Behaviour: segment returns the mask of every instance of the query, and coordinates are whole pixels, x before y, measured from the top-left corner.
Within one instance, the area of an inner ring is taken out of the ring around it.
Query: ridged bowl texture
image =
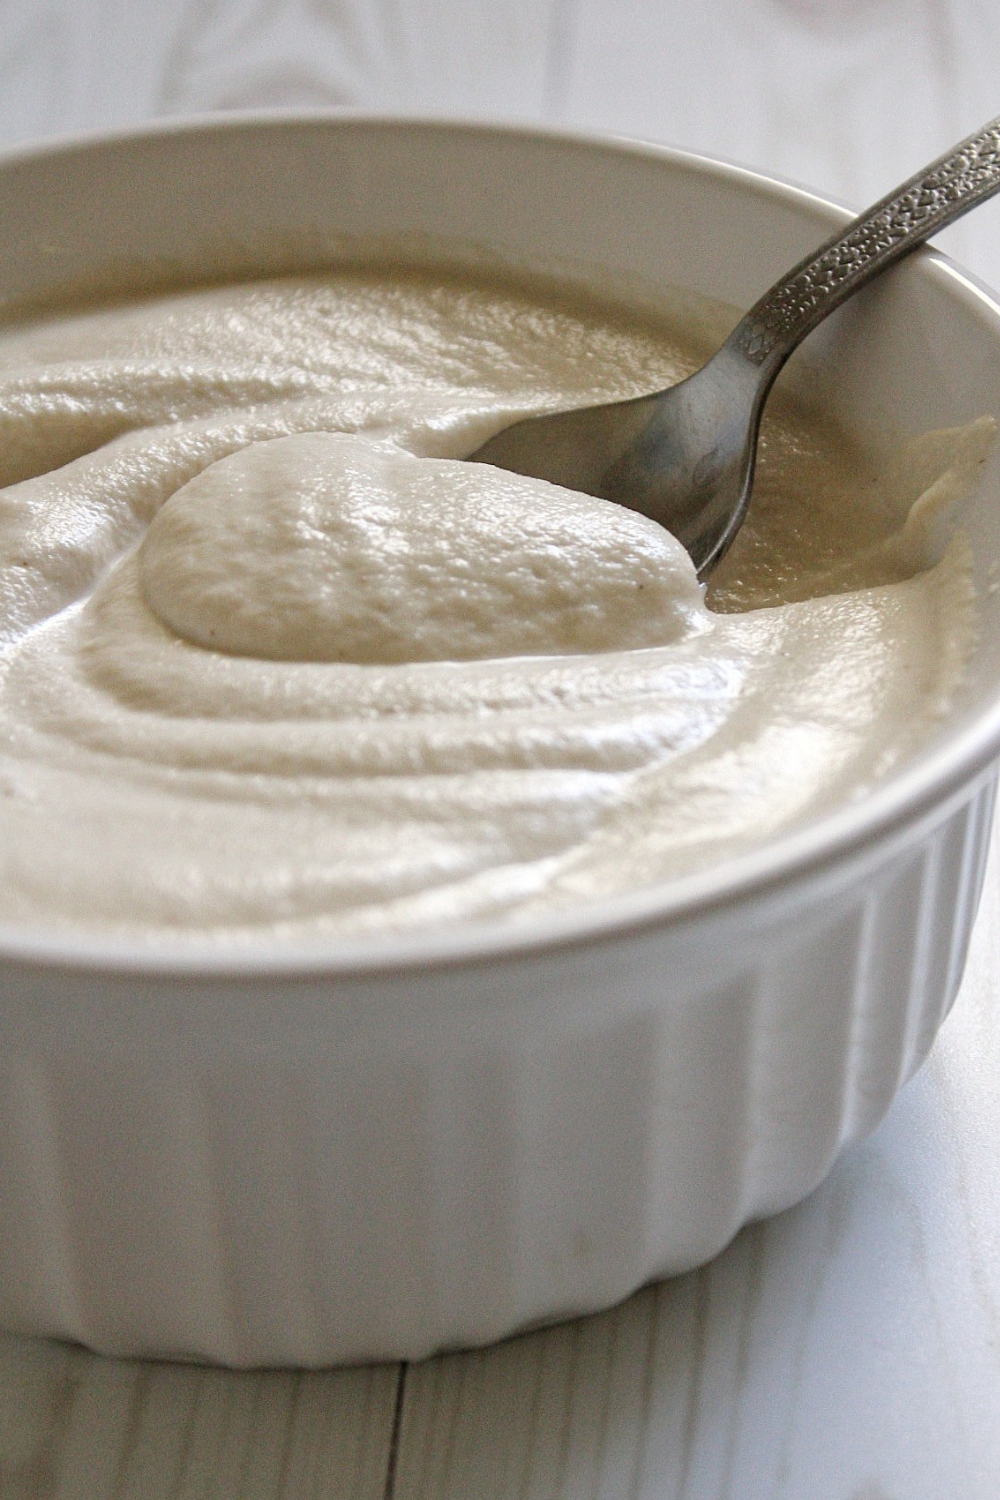
[[[257,953],[134,947],[7,930],[0,939],[0,1326],[78,1340],[102,1351],[250,1364],[311,1365],[423,1355],[613,1303],[649,1279],[690,1268],[716,1254],[747,1221],[789,1207],[821,1181],[841,1149],[871,1130],[926,1054],[958,988],[982,882],[1000,746],[1000,617],[987,566],[1000,541],[995,464],[962,516],[979,568],[981,638],[954,711],[924,752],[860,803],[715,871],[539,924]],[[17,230],[0,264],[0,292],[38,292],[121,263],[175,265],[281,247],[291,260],[343,235],[401,233],[456,240],[520,262],[576,262],[629,280],[678,284],[744,305],[844,215],[795,188],[663,149],[522,131],[319,116],[244,116],[36,149],[0,161],[0,215]],[[929,253],[814,340],[800,368],[844,419],[914,430],[972,418],[995,405],[1000,382],[1000,315],[988,295]]]

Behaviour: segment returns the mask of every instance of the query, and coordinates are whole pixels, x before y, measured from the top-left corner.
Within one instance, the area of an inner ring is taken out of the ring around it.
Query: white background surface
[[[963,991],[928,1063],[869,1142],[852,1152],[805,1205],[746,1232],[708,1269],[643,1292],[619,1310],[485,1351],[396,1370],[247,1374],[113,1362],[56,1346],[0,1338],[0,1499],[123,1497],[425,1497],[473,1500],[636,1496],[656,1500],[995,1500],[1000,1492],[1000,888],[994,859]],[[0,144],[160,115],[259,104],[342,104],[392,110],[546,120],[636,134],[762,167],[857,205],[875,197],[1000,110],[1000,0],[460,0],[0,0]],[[992,204],[942,236],[942,244],[987,282],[1000,286],[1000,204]]]

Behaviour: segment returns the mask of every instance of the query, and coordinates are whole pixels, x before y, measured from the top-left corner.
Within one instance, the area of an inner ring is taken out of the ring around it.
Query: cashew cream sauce
[[[705,599],[681,546],[655,523],[593,498],[459,460],[517,415],[636,394],[680,379],[705,351],[663,321],[512,281],[383,266],[162,294],[33,317],[0,332],[0,771],[0,921],[161,939],[210,936],[247,941],[528,916],[661,881],[742,851],[864,791],[924,738],[960,679],[973,630],[971,585],[961,540],[929,567],[925,522],[967,484],[993,433],[990,423],[920,441],[893,476],[864,462],[842,435],[787,403],[768,423],[752,517]]]

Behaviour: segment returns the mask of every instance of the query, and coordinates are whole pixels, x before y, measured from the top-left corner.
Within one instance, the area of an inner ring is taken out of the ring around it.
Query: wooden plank
[[[395,1365],[322,1372],[229,1371],[196,1366],[105,1359],[74,1347],[0,1336],[0,1500],[177,1500],[383,1500],[398,1378]]]

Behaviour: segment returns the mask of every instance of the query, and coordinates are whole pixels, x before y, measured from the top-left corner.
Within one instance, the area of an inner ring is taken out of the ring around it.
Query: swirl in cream
[[[132,934],[269,939],[534,914],[653,883],[738,852],[862,791],[920,742],[958,682],[971,634],[971,593],[959,543],[936,566],[919,571],[915,524],[890,494],[874,521],[849,449],[797,419],[774,426],[762,471],[761,525],[797,526],[803,486],[852,509],[854,552],[841,555],[820,526],[788,601],[722,614],[707,608],[685,552],[656,524],[596,499],[458,460],[488,434],[524,412],[622,396],[676,379],[696,358],[658,323],[506,283],[382,268],[170,294],[25,322],[0,338],[0,420],[8,482],[0,501],[0,920]],[[987,423],[946,443],[954,473],[936,493],[956,492],[990,440]],[[751,529],[720,578],[717,603],[735,608],[747,557],[779,555]],[[783,583],[779,565],[754,577],[757,590]]]

